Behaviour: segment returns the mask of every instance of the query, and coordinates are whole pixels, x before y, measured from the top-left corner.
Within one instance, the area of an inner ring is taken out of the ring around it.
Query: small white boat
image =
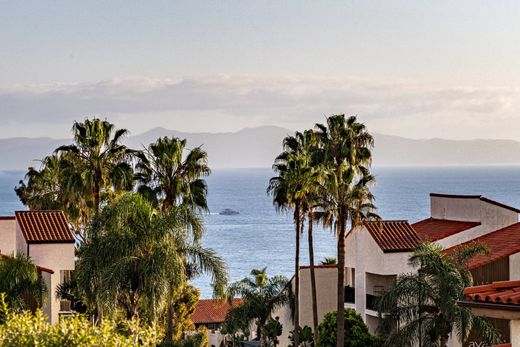
[[[239,213],[239,211],[227,208],[219,212],[219,215],[238,215]]]

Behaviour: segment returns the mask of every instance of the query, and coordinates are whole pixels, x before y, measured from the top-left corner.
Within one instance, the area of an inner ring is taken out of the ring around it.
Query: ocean
[[[292,275],[294,266],[294,233],[291,214],[278,214],[273,206],[271,198],[266,193],[267,182],[274,173],[269,169],[235,169],[231,170],[214,170],[208,181],[208,201],[211,213],[205,217],[206,231],[203,242],[204,246],[212,248],[225,259],[228,266],[231,281],[236,281],[248,275],[252,268],[261,268],[266,267],[269,275]],[[520,208],[520,166],[467,166],[460,167],[375,167],[374,171],[378,182],[374,189],[379,215],[385,219],[404,219],[414,222],[429,216],[429,192],[457,194],[480,194],[497,201]],[[0,215],[12,215],[15,210],[23,209],[13,189],[24,173],[20,171],[0,171]],[[331,231],[316,228],[314,236],[315,248],[315,259],[317,263],[325,257],[336,255],[335,239]],[[201,297],[208,298],[212,296],[209,277],[195,279],[194,284],[201,289]],[[305,233],[302,237],[301,264],[308,264],[308,252]],[[226,208],[238,210],[241,214],[228,216],[217,213]]]

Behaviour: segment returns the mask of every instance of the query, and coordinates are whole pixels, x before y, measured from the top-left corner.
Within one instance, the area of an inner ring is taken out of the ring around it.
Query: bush
[[[356,313],[354,309],[345,309],[345,334],[344,347],[377,347],[377,339],[370,334],[360,315]],[[317,347],[336,347],[337,327],[337,310],[326,314],[323,320],[318,327],[319,335],[317,343]]]
[[[45,315],[38,309],[34,315],[28,311],[17,313],[10,311],[5,304],[5,295],[0,295],[0,310],[5,319],[0,326],[0,347],[28,346],[49,347],[69,346],[73,347],[78,346],[92,347],[97,346],[117,347],[130,346],[155,346],[162,338],[162,333],[155,326],[141,327],[138,321],[122,321],[118,323],[106,320],[97,326],[93,327],[86,317],[80,315],[64,319],[53,326],[48,323]]]

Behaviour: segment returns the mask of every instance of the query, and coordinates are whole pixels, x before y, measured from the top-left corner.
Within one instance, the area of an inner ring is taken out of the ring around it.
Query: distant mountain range
[[[379,166],[415,165],[420,166],[461,165],[520,164],[520,142],[509,140],[457,140],[431,139],[419,140],[379,134],[375,134],[374,165]],[[187,133],[161,128],[155,128],[146,132],[125,139],[126,144],[132,148],[141,148],[162,136],[174,136],[188,139],[188,147],[202,146],[208,153],[211,168],[270,167],[275,156],[280,152],[282,139],[293,131],[273,126],[264,127],[248,128],[236,132],[222,133]],[[60,145],[70,143],[69,139],[33,138],[9,138],[0,140],[0,170],[17,170],[39,165],[38,160],[49,154]]]

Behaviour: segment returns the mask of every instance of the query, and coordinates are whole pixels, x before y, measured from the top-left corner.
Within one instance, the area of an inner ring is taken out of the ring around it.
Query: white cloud
[[[376,81],[353,79],[319,78],[306,76],[264,77],[249,75],[216,75],[175,80],[157,80],[141,78],[121,79],[90,83],[17,86],[0,88],[0,116],[4,125],[0,130],[0,137],[38,135],[65,136],[73,120],[94,114],[108,116],[119,126],[140,132],[156,126],[162,126],[187,131],[215,131],[236,130],[242,127],[271,124],[295,128],[311,127],[314,123],[323,121],[325,115],[340,113],[354,114],[367,123],[373,131],[411,137],[490,138],[516,138],[520,128],[520,90],[510,88],[432,87],[407,82],[383,83]]]

